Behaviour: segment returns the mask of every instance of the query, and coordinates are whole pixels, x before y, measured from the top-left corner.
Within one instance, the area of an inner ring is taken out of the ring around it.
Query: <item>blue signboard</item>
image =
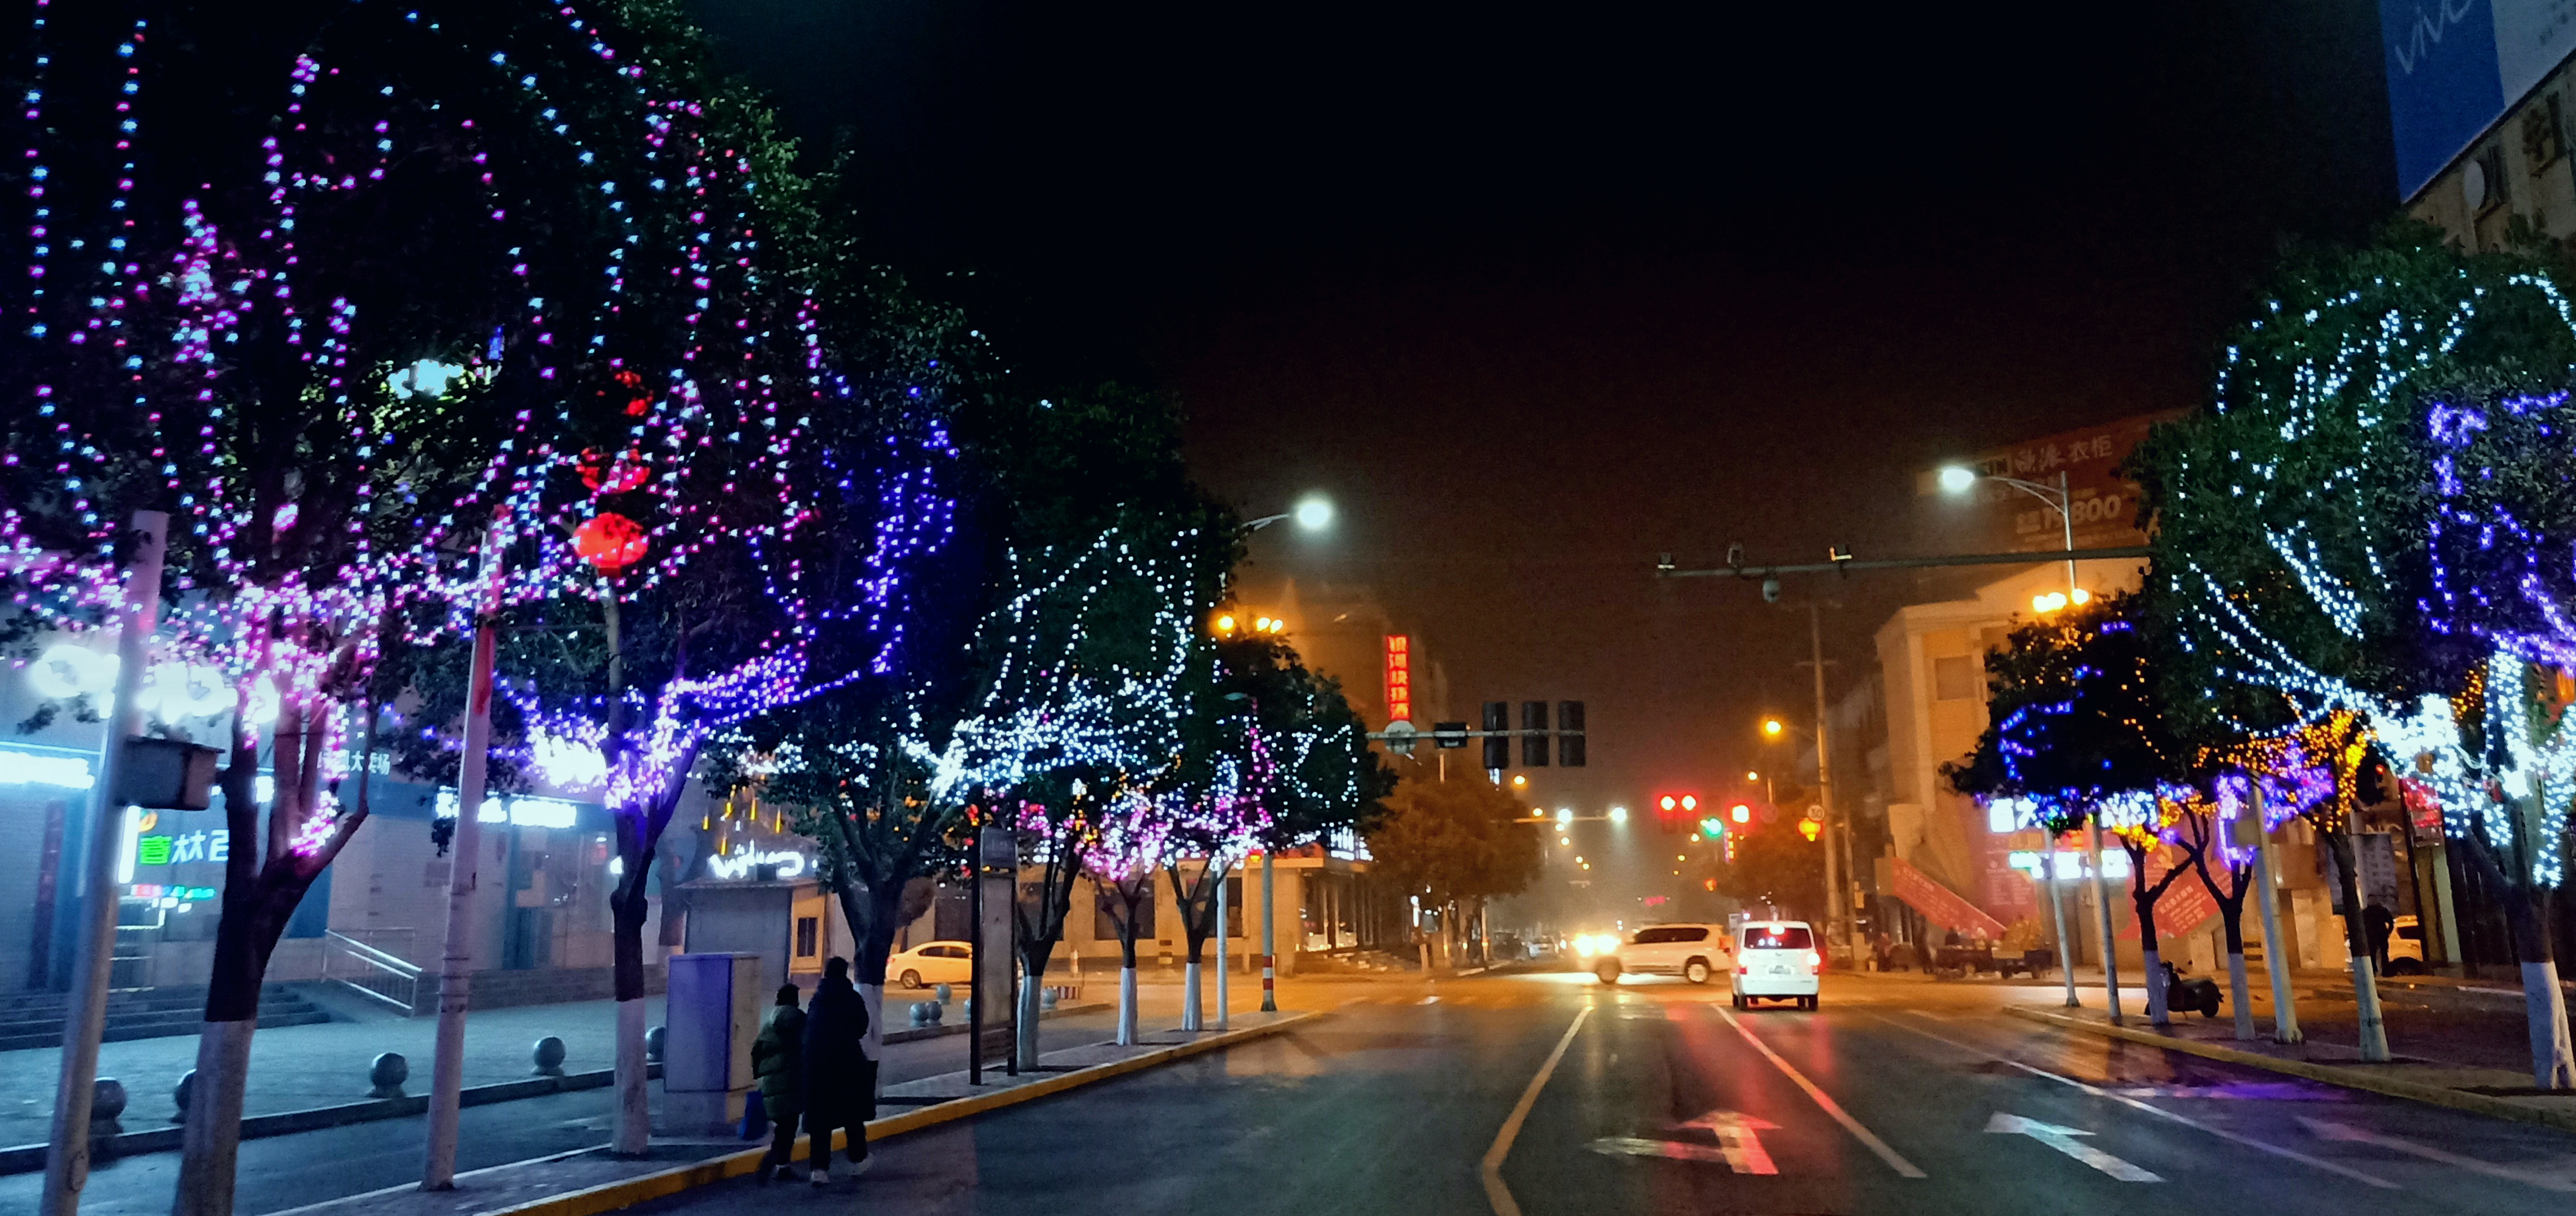
[[[2576,0],[2380,0],[2395,153],[2402,195],[2411,198],[2576,48]]]

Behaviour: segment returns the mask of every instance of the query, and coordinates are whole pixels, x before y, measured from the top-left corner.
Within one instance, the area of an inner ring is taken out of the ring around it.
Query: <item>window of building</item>
[[[819,946],[819,917],[800,917],[796,919],[795,936],[795,956],[800,959],[816,957]]]
[[[1936,700],[1944,701],[1977,699],[1975,663],[1969,655],[1935,657],[1933,662]]]
[[[2522,117],[2521,130],[2528,171],[2536,178],[2564,152],[2563,106],[2560,95],[2553,93],[2542,98],[2542,104],[2527,109]]]
[[[2474,213],[2481,214],[2494,210],[2508,202],[2507,179],[2504,166],[2502,146],[2487,147],[2475,156],[2470,166],[2475,172],[2470,175],[2467,199]]]

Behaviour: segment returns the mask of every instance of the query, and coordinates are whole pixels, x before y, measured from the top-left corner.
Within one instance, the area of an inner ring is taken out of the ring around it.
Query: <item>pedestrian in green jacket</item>
[[[757,1171],[759,1182],[766,1185],[789,1163],[800,1117],[805,1109],[803,1049],[807,1014],[798,1007],[800,990],[792,983],[778,989],[775,1006],[752,1046],[753,1070],[764,1108],[773,1128],[772,1145]]]

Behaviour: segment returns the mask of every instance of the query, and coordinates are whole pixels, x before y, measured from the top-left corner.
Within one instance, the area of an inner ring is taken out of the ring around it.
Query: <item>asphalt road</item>
[[[424,1117],[380,1121],[243,1142],[237,1170],[236,1212],[253,1216],[419,1181],[426,1134]],[[599,1146],[609,1138],[614,1108],[613,1089],[603,1088],[464,1109],[460,1115],[459,1172]],[[167,1216],[180,1163],[177,1153],[154,1153],[108,1162],[94,1169],[83,1195],[83,1216]],[[966,1060],[963,1035],[891,1045],[887,1050],[886,1079],[895,1083],[962,1069]],[[1098,1041],[1112,1032],[1115,1020],[1106,1013],[1084,1013],[1045,1021],[1041,1049],[1052,1050]],[[0,1177],[0,1213],[36,1211],[43,1176],[40,1172]]]
[[[2145,1047],[2071,1035],[2000,1015],[1997,988],[1834,977],[1819,1012],[1728,1010],[1722,991],[1653,980],[1604,989],[1576,976],[1499,976],[1438,983],[1342,985],[1337,1016],[1269,1040],[888,1142],[869,1176],[823,1189],[733,1182],[632,1209],[645,1213],[763,1211],[950,1213],[1379,1212],[1428,1213],[2193,1213],[2324,1214],[2564,1211],[2576,1189],[2576,1137],[2251,1072]]]

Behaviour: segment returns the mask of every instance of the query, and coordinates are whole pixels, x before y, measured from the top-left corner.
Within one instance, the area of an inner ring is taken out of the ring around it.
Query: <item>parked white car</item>
[[[1670,924],[1644,927],[1634,932],[1627,941],[1595,959],[1592,971],[1603,984],[1615,984],[1623,974],[1676,975],[1694,984],[1705,984],[1714,974],[1735,968],[1735,951],[1722,926],[1703,924]]]
[[[971,982],[973,943],[960,940],[928,942],[889,956],[886,975],[896,984],[904,988],[917,989],[943,983],[966,984]]]
[[[1823,958],[1809,924],[1795,921],[1748,921],[1742,925],[1732,989],[1732,1004],[1740,1010],[1761,999],[1794,999],[1801,1008],[1813,1010],[1818,1006]]]

